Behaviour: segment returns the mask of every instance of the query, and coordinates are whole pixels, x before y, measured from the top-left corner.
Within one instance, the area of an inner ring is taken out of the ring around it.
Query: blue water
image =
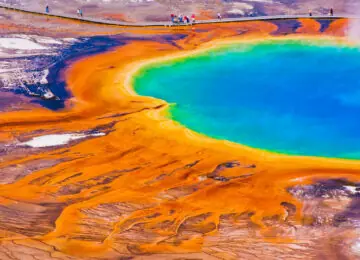
[[[329,42],[314,43],[286,40],[246,45],[235,45],[179,60],[150,66],[143,69],[134,79],[134,87],[139,94],[159,98],[173,104],[170,109],[170,117],[191,129],[212,137],[231,141],[253,147],[287,154],[360,159],[360,52],[358,48],[342,46]]]

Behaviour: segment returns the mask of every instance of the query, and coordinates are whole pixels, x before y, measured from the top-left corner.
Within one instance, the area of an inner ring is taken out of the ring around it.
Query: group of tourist
[[[195,24],[195,14],[192,14],[190,18],[189,16],[171,14],[171,20],[173,24]],[[217,13],[217,18],[220,20],[222,20],[222,17],[220,13]]]
[[[171,14],[171,20],[173,24],[194,24],[196,20],[195,19],[195,14],[192,14],[190,18],[189,16]]]

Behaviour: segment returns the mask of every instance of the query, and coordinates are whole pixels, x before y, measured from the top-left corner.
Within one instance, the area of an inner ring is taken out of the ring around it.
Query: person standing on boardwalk
[[[47,5],[46,4],[45,12],[48,13],[50,12],[49,6]]]
[[[313,11],[309,10],[309,16],[312,17],[312,12]]]
[[[188,16],[186,14],[184,17],[184,23],[189,24],[190,22],[190,20]]]
[[[195,19],[195,14],[192,14],[191,18],[192,24],[195,24],[196,20]]]
[[[330,16],[333,16],[334,15],[334,11],[332,7],[330,10]]]
[[[217,15],[218,20],[221,20],[222,18],[221,14],[219,12]]]

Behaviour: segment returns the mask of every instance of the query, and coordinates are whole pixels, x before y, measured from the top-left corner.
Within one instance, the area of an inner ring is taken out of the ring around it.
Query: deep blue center
[[[139,94],[159,98],[174,104],[170,110],[172,118],[189,128],[215,138],[224,139],[257,148],[289,154],[349,158],[360,158],[360,52],[358,48],[345,46],[330,42],[326,43],[286,40],[278,41],[236,45],[211,51],[203,54],[143,68],[134,80],[135,89]]]

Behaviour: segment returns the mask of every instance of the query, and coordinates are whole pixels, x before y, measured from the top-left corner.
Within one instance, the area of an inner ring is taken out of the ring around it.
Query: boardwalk
[[[17,6],[13,6],[8,4],[0,3],[0,8],[23,12],[28,13],[39,15],[43,15],[52,17],[56,17],[65,19],[69,19],[83,22],[99,24],[106,25],[121,26],[134,27],[147,27],[164,26],[168,26],[172,25],[171,21],[157,22],[153,22],[131,23],[126,22],[116,21],[86,17],[79,17],[75,15],[69,15],[61,13],[52,12],[48,13],[34,10],[32,10]],[[216,19],[212,20],[197,21],[196,24],[203,24],[224,23],[237,22],[258,21],[281,20],[287,20],[305,18],[310,18],[308,15],[280,15],[278,16],[261,16],[253,17],[231,18],[225,18],[221,20]],[[344,18],[355,19],[359,19],[359,16],[345,15],[336,15],[332,16],[326,15],[313,15],[311,18],[314,19],[337,19]],[[176,26],[185,26],[183,24]]]

